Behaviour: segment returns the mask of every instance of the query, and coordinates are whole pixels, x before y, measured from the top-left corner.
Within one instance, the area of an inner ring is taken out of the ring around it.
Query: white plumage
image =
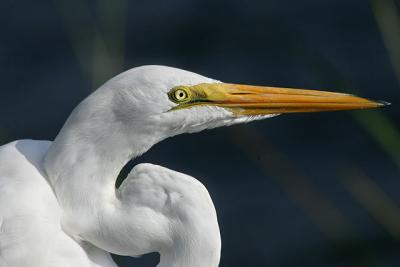
[[[108,253],[95,247],[87,242],[74,240],[61,229],[61,211],[53,192],[43,175],[42,164],[43,157],[52,142],[46,141],[20,140],[0,147],[0,266],[44,266],[94,266],[116,266]]]
[[[209,128],[267,118],[282,113],[377,107],[381,104],[349,95],[325,92],[225,84],[187,71],[161,66],[145,66],[130,70],[110,80],[85,100],[74,110],[54,142],[44,141],[21,140],[0,147],[0,266],[115,266],[108,252],[124,255],[136,256],[155,251],[161,253],[159,267],[182,266],[213,267],[219,264],[221,243],[216,212],[206,188],[195,178],[153,164],[140,164],[135,166],[119,188],[115,189],[115,180],[123,166],[130,160],[146,152],[150,147],[166,138],[186,132],[196,132]]]

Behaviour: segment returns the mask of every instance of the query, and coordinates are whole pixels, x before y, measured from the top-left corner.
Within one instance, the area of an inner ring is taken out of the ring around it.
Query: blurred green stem
[[[122,70],[124,54],[125,32],[125,12],[126,0],[121,0],[110,1],[102,0],[97,0],[97,16],[88,21],[87,18],[91,13],[87,1],[71,2],[65,0],[55,1],[60,5],[60,9],[65,18],[66,28],[85,77],[91,80],[93,90],[110,78]]]
[[[398,80],[400,83],[400,18],[398,10],[396,5],[393,0],[370,0],[371,4],[376,20],[381,32],[386,46]]]
[[[92,77],[92,87],[95,89],[111,77],[117,74],[121,71],[123,65],[125,36],[125,0],[105,1],[107,0],[97,0],[97,13],[101,31],[95,33],[93,43]]]
[[[400,168],[400,134],[392,120],[383,114],[382,111],[376,110],[371,111],[353,112],[354,117],[367,131],[380,145],[391,157],[397,166]]]
[[[350,237],[354,239],[356,235],[356,230],[347,219],[345,215],[316,188],[309,179],[297,170],[280,150],[276,149],[271,143],[268,143],[258,130],[254,127],[250,126],[244,127],[236,127],[234,131],[230,131],[233,143],[242,149],[253,162],[257,164],[259,168],[271,177],[276,178],[276,180],[293,200],[298,205],[304,210],[323,234],[332,241],[336,242]]]
[[[380,186],[367,176],[360,170],[355,168],[350,168],[344,172],[342,181],[345,186],[365,209],[388,231],[392,237],[398,240],[400,239],[400,209],[395,201],[386,194],[380,187]]]

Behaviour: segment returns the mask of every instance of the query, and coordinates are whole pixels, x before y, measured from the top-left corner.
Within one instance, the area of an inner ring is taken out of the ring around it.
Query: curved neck
[[[120,171],[129,160],[143,154],[154,144],[162,139],[160,135],[145,136],[146,130],[136,126],[135,121],[129,118],[129,110],[123,113],[116,106],[122,101],[115,101],[122,96],[118,91],[103,87],[96,91],[75,108],[48,151],[44,161],[44,169],[56,195],[64,214],[63,226],[70,235],[79,235],[94,228],[99,227],[101,222],[96,217],[109,204],[115,204],[118,200],[115,194],[115,181]],[[85,215],[85,221],[76,217]]]
[[[46,173],[64,213],[63,227],[72,235],[77,235],[92,229],[99,224],[96,217],[99,213],[102,213],[107,203],[113,205],[120,200],[116,199],[115,182],[121,170],[128,161],[143,154],[154,144],[162,138],[156,136],[144,138],[134,131],[118,125],[118,123],[113,125],[105,121],[91,121],[90,125],[84,120],[80,120],[75,113],[81,113],[75,110],[62,129],[50,148],[45,158],[44,167]],[[75,218],[78,216],[85,216],[83,220]]]
[[[44,160],[44,167],[49,181],[53,188],[63,212],[62,226],[64,230],[74,238],[87,240],[98,247],[113,253],[124,255],[137,255],[157,251],[161,253],[160,267],[169,266],[179,267],[188,266],[218,266],[220,246],[219,231],[216,246],[203,246],[198,244],[208,244],[207,232],[196,235],[188,233],[176,242],[171,250],[164,250],[146,242],[141,243],[128,234],[133,232],[132,223],[138,215],[134,210],[126,208],[116,195],[115,182],[120,171],[129,160],[146,152],[150,147],[164,138],[162,129],[152,132],[153,136],[145,135],[141,123],[141,128],[135,126],[134,122],[128,125],[119,122],[109,110],[105,110],[100,113],[94,112],[86,107],[91,103],[83,102],[71,115],[50,148]]]

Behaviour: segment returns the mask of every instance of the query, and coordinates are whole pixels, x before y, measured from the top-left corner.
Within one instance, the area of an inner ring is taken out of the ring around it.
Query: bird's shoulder
[[[103,251],[97,252],[93,249],[82,247],[62,230],[60,224],[61,212],[56,198],[41,169],[41,163],[51,143],[51,141],[19,140],[0,146],[0,266],[91,266],[99,266],[87,257],[89,253],[99,258],[98,254],[107,259],[108,254]],[[116,266],[111,260],[107,260],[108,265],[104,264],[100,266]]]
[[[27,197],[43,193],[41,189],[48,189],[49,187],[43,175],[41,168],[41,162],[51,142],[47,141],[19,140],[0,146],[0,198],[4,198],[6,194],[8,198],[18,198],[22,196]]]
[[[50,146],[52,142],[45,140],[36,140],[25,139],[21,140],[17,140],[0,146],[0,168],[3,169],[6,167],[11,167],[17,165],[15,164],[23,163],[27,160],[33,165],[38,165],[47,151]]]
[[[34,213],[40,213],[38,206],[32,205],[40,201],[51,202],[50,200],[53,195],[52,191],[44,177],[41,168],[41,162],[51,142],[47,141],[19,140],[0,147],[0,216],[4,217],[8,214],[13,213],[17,210]],[[12,206],[17,207],[19,209],[12,209]],[[47,208],[54,208],[50,204]]]

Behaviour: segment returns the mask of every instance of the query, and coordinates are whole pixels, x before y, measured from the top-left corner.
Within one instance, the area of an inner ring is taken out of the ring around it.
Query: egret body
[[[197,132],[205,129],[262,119],[284,113],[321,111],[379,107],[384,104],[345,94],[317,91],[227,84],[183,70],[161,66],[144,66],[132,69],[117,76],[106,83],[77,106],[53,142],[25,140],[14,142],[0,147],[0,263],[11,266],[115,266],[108,252],[123,255],[136,256],[151,252],[160,252],[160,267],[181,267],[186,266],[211,267],[219,265],[221,242],[216,212],[206,188],[195,178],[153,164],[140,164],[134,167],[118,189],[114,188],[116,179],[123,166],[130,160],[146,152],[150,147],[166,138],[180,134]]]

